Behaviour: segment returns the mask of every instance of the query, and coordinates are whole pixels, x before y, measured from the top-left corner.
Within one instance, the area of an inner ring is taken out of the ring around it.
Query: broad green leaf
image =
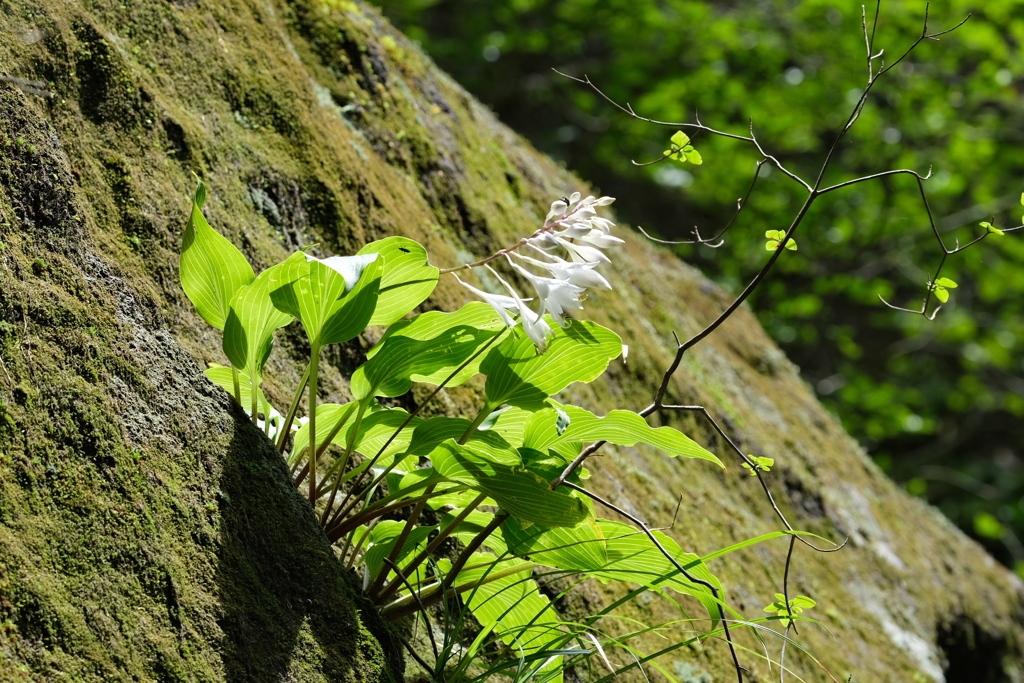
[[[995,227],[989,222],[981,222],[980,226],[986,229],[986,233],[992,234],[998,236],[1002,236],[1005,234],[1004,231]]]
[[[785,243],[785,249],[795,251],[799,249],[796,241],[791,238]]]
[[[949,294],[946,288],[942,287],[934,287],[934,293],[936,297],[940,302],[945,303],[949,300]]]
[[[786,232],[782,230],[769,230],[764,233],[766,238],[775,240],[780,242],[786,236]]]
[[[369,324],[380,325],[389,325],[399,320],[428,297],[435,287],[439,276],[439,270],[428,263],[426,250],[415,241],[404,237],[394,236],[368,244],[359,251],[359,255],[377,253],[383,261],[383,269],[377,305]]]
[[[480,367],[482,372],[488,376],[485,388],[488,404],[492,409],[507,404],[529,409],[541,407],[546,399],[574,382],[591,382],[602,374],[611,360],[619,356],[622,350],[621,340],[614,332],[589,321],[574,321],[567,328],[553,327],[554,336],[549,340],[547,351],[537,356],[534,344],[519,327],[495,349],[489,352]]]
[[[469,562],[477,568],[461,572],[456,581],[456,586],[475,586],[464,593],[470,610],[484,628],[493,630],[517,654],[524,657],[545,652],[563,641],[567,630],[551,607],[549,599],[540,593],[538,586],[529,573],[532,565],[513,560],[499,560],[489,553],[474,553]],[[556,671],[560,665],[559,657],[542,657],[539,676],[545,680],[557,683],[562,682],[562,674]]]
[[[956,282],[948,278],[940,277],[935,281],[935,285],[940,287],[951,288],[957,288],[958,286]]]
[[[685,157],[687,161],[694,165],[702,165],[702,158],[699,152],[692,148],[689,150],[684,152]]]
[[[494,515],[474,509],[451,533],[452,538],[468,543],[479,534],[493,521]],[[489,535],[483,545],[498,554],[505,554],[509,549],[506,545],[502,534],[497,533]],[[442,518],[440,524],[441,529],[448,529],[462,512],[461,508],[447,512]]]
[[[404,455],[412,437],[413,430],[421,420],[415,418],[392,440],[395,431],[409,419],[409,414],[401,408],[384,408],[376,405],[358,421],[358,431],[353,442],[353,451],[363,456],[364,460],[344,474],[343,481],[351,478],[365,469],[386,443],[387,447],[375,464],[375,468],[387,467],[392,464],[396,455]],[[347,447],[357,424],[356,418],[359,402],[351,402],[343,405],[321,404],[317,406],[317,431],[325,441],[330,434],[330,441],[343,449]],[[308,423],[295,434],[293,449],[289,462],[293,465],[308,445],[309,432]],[[323,476],[330,476],[330,470]]]
[[[690,139],[688,135],[682,131],[678,131],[671,136],[670,141],[677,148],[681,149],[689,145]]]
[[[201,210],[206,194],[205,185],[200,181],[197,188],[188,225],[183,237],[180,261],[180,279],[182,288],[206,322],[218,329],[224,329],[232,300],[238,290],[255,279],[253,269],[242,254],[228,240],[211,228]]]
[[[288,324],[293,320],[292,316],[277,309],[270,298],[270,292],[272,271],[285,265],[281,264],[263,272],[251,283],[240,288],[232,300],[229,313],[224,327],[223,350],[233,366],[243,370],[259,386],[262,382],[262,373],[272,350],[275,330]]]
[[[449,439],[458,442],[472,425],[471,421],[466,419],[440,416],[425,421],[419,424],[413,433],[408,448],[408,455],[427,456],[439,445]],[[485,456],[493,462],[511,466],[521,466],[522,462],[517,451],[495,431],[484,430],[474,432],[467,443],[472,446],[477,454]]]
[[[371,545],[363,557],[363,561],[371,576],[376,576],[384,567],[383,560],[391,554],[400,535],[406,524],[404,521],[385,520],[378,523],[371,532],[370,537]],[[411,530],[400,551],[396,563],[399,567],[403,566],[402,560],[408,557],[438,527],[434,526],[417,526]]]
[[[526,423],[532,416],[534,411],[524,409],[513,406],[507,406],[494,411],[479,428],[480,431],[493,431],[499,434],[511,445],[515,447],[523,445],[525,435]]]
[[[555,409],[550,408],[534,413],[526,424],[526,434],[523,445],[530,448],[545,450],[559,443],[572,442],[606,441],[620,446],[633,446],[639,443],[645,443],[661,450],[674,457],[696,458],[710,461],[724,468],[723,463],[714,455],[674,428],[664,426],[655,428],[649,425],[644,418],[630,411],[616,410],[603,417],[599,417],[579,407],[566,405],[559,407],[569,416],[569,424],[562,434],[558,434],[556,421],[557,413]]]
[[[505,329],[491,307],[481,302],[471,302],[455,313],[430,312],[394,324],[368,354],[368,360],[354,372],[351,382],[351,390],[356,399],[361,400],[370,396],[398,396],[408,392],[413,381],[439,384],[455,373],[447,386],[458,386],[479,372],[482,355],[470,360],[481,347]]]
[[[349,425],[358,406],[357,402],[350,402],[342,405],[330,403],[318,404],[316,410],[316,419],[319,445],[327,440],[327,435],[335,432],[339,425]],[[294,434],[292,449],[288,462],[291,466],[308,455],[305,451],[308,447],[310,429],[308,421]],[[336,434],[332,441],[342,446],[346,445],[347,430]]]
[[[719,618],[718,603],[708,588],[699,584],[692,583],[679,573],[675,567],[658,549],[643,532],[630,525],[606,520],[599,520],[599,526],[604,537],[608,561],[605,566],[591,570],[589,575],[605,580],[622,580],[654,588],[668,587],[680,592],[696,597],[707,609],[712,620],[716,625]],[[719,582],[696,555],[684,552],[675,541],[659,531],[651,531],[670,555],[693,576],[708,582],[718,590],[719,598],[724,600],[724,595]]]
[[[790,601],[791,606],[798,607],[808,609],[816,606],[816,602],[812,599],[806,596],[799,595],[794,598]]]
[[[232,368],[215,364],[211,364],[204,372],[207,377],[234,397],[234,385]],[[249,377],[242,371],[238,371],[239,385],[241,406],[249,413],[252,403],[252,384]],[[269,416],[274,409],[266,399],[261,389],[257,386],[256,392],[259,410],[265,417]]]
[[[779,242],[774,240],[770,240],[766,243],[765,247],[767,251],[776,251],[779,246]]]
[[[534,525],[524,529],[516,519],[508,518],[501,525],[502,536],[510,551],[516,555],[542,565],[563,570],[577,572],[587,572],[607,565],[608,559],[604,538],[597,520],[590,520],[572,529],[560,528],[547,529]]]
[[[373,314],[380,284],[382,260],[371,254],[367,255],[313,260],[303,264],[293,256],[271,275],[271,299],[276,307],[300,320],[312,345],[318,346],[349,341],[364,330]]]
[[[492,462],[486,454],[469,445],[461,446],[450,440],[439,445],[430,455],[435,470],[446,479],[464,484],[493,498],[499,506],[522,522],[537,524],[546,527],[574,527],[587,519],[591,514],[584,502],[561,490],[552,491],[547,480],[520,467],[514,467]]]

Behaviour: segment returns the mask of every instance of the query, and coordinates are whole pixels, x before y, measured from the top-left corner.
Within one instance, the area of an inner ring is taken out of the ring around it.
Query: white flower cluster
[[[509,292],[510,296],[487,293],[458,280],[467,288],[492,306],[505,323],[511,327],[517,323],[507,312],[517,313],[526,333],[534,342],[539,351],[544,351],[552,330],[544,317],[547,313],[560,326],[566,326],[565,314],[567,310],[579,310],[583,308],[581,297],[587,288],[612,289],[606,279],[595,268],[610,261],[603,251],[624,241],[611,235],[612,221],[597,216],[596,207],[611,205],[615,198],[589,196],[582,199],[577,191],[571,197],[553,202],[543,227],[529,237],[473,266],[486,266]],[[514,288],[489,266],[488,261],[503,255],[514,270],[521,274],[533,286],[540,304],[536,312],[527,305],[533,298],[521,298]],[[537,258],[521,254],[520,250],[529,247]]]

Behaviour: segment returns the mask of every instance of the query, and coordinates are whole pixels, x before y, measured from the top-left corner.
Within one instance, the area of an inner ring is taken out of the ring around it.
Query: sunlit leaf
[[[572,528],[589,517],[589,509],[582,501],[561,490],[552,491],[547,480],[525,469],[492,462],[487,455],[468,445],[461,446],[450,440],[439,445],[430,455],[434,468],[440,474],[447,479],[465,484],[491,497],[506,511],[521,521],[548,527],[564,526]]]
[[[485,387],[489,407],[495,408],[505,403],[524,408],[541,407],[545,399],[575,382],[591,382],[602,374],[610,361],[621,353],[622,345],[620,338],[613,332],[597,324],[585,321],[574,321],[566,328],[554,326],[554,336],[549,340],[547,349],[543,354],[537,355],[533,342],[524,334],[512,334],[496,349],[489,352],[480,367],[488,377]]]
[[[205,185],[200,181],[197,188],[188,225],[183,237],[180,261],[180,278],[182,288],[206,322],[218,329],[223,329],[229,313],[231,300],[240,288],[252,282],[255,278],[252,268],[242,254],[225,238],[218,233],[208,224],[201,210],[206,194]]]
[[[211,363],[204,373],[208,378],[234,397],[234,384],[232,368]],[[252,384],[248,376],[242,371],[237,371],[238,375],[241,406],[248,411],[252,403]],[[267,400],[261,389],[257,387],[256,394],[259,410],[265,417],[269,416],[274,409]]]
[[[490,306],[482,302],[471,302],[455,313],[430,312],[393,324],[382,339],[368,354],[368,360],[356,370],[351,381],[351,390],[357,399],[373,396],[397,396],[408,392],[413,381],[437,384],[443,381],[465,364],[447,384],[455,387],[478,373],[483,355],[472,361],[470,357],[505,328]]]
[[[599,417],[579,407],[566,405],[559,408],[569,417],[568,427],[559,435],[555,421],[558,412],[551,408],[535,413],[527,423],[524,446],[541,450],[563,442],[604,440],[617,445],[628,446],[644,443],[655,447],[670,455],[708,460],[724,468],[723,464],[717,457],[677,430],[668,426],[652,427],[638,414],[623,410],[616,410],[603,417]]]
[[[383,560],[391,554],[405,525],[404,521],[385,520],[378,523],[370,533],[371,546],[364,555],[363,560],[371,576],[377,575],[384,567]],[[433,526],[417,526],[412,529],[399,552],[396,564],[403,566],[402,560],[411,555],[437,527]]]
[[[366,245],[359,251],[358,255],[379,254],[383,268],[378,299],[375,310],[369,324],[389,325],[399,320],[428,297],[435,288],[440,271],[428,263],[426,251],[419,243],[405,237],[393,236]]]
[[[300,320],[312,345],[319,346],[348,341],[363,331],[372,317],[380,283],[382,261],[378,258],[368,259],[376,255],[363,255],[310,261],[304,264],[293,256],[271,275],[271,299],[276,307]]]
[[[229,313],[224,327],[223,350],[233,366],[243,370],[259,386],[262,382],[262,372],[273,348],[274,331],[292,321],[293,317],[275,307],[270,297],[271,277],[275,268],[281,268],[286,264],[280,264],[263,272],[251,283],[240,288],[232,300]]]

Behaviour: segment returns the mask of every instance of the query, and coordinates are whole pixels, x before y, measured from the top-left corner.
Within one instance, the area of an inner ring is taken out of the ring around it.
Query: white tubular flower
[[[526,301],[522,300],[514,289],[491,268],[487,266],[511,295],[515,302],[524,331],[534,343],[539,353],[546,351],[547,339],[552,333],[551,328],[543,317],[543,306],[540,313],[536,313],[526,305]]]
[[[606,233],[599,229],[593,229],[587,234],[577,239],[600,249],[606,249],[624,243],[624,240]]]
[[[518,312],[524,305],[522,301],[508,296],[493,294],[480,290],[464,282],[456,275],[454,275],[458,282],[482,299],[493,308],[505,324],[509,327],[514,327],[516,323],[508,314],[507,310],[514,310]]]
[[[564,314],[566,310],[582,310],[583,306],[579,299],[579,295],[583,292],[584,288],[570,283],[564,280],[543,277],[533,274],[510,260],[510,265],[528,279],[535,289],[541,301],[541,314],[548,311],[560,326],[565,326]]]
[[[542,352],[546,350],[547,342],[547,338],[552,335],[551,327],[544,318],[542,313],[536,313],[523,304],[520,310],[520,317],[524,331],[527,335],[534,343],[538,351]]]
[[[555,237],[558,242],[569,254],[573,262],[606,263],[610,263],[610,259],[598,248],[574,243],[559,237]]]
[[[551,221],[552,219],[564,216],[568,206],[563,200],[557,200],[551,204],[550,210],[546,217],[545,222]]]
[[[555,261],[545,262],[515,253],[519,259],[537,268],[547,270],[555,279],[566,281],[574,285],[585,288],[611,289],[611,286],[604,277],[593,269],[599,264],[588,262],[568,262],[551,255],[545,255]]]

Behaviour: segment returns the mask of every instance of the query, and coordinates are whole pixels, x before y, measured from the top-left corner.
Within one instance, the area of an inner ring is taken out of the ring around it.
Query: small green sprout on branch
[[[682,131],[678,131],[670,137],[671,147],[663,152],[664,156],[681,163],[690,163],[694,165],[702,165],[702,158],[699,152],[692,146],[690,138],[687,134]]]
[[[932,282],[928,282],[929,289],[941,303],[946,303],[949,299],[949,294],[948,289],[958,288],[958,284],[950,278],[941,277]]]
[[[769,230],[765,232],[765,236],[768,240],[765,246],[767,251],[777,251],[784,241],[786,250],[796,251],[798,248],[796,241],[792,238],[786,239],[786,231],[782,230]]]
[[[778,617],[782,618],[783,626],[787,628],[792,624],[796,617],[806,609],[812,608],[816,606],[816,602],[812,599],[806,596],[800,595],[793,598],[787,604],[785,595],[781,593],[775,593],[776,601],[765,607],[763,611],[767,613],[776,613]]]
[[[757,471],[770,472],[771,468],[775,462],[773,458],[749,455],[750,463],[743,463],[743,467],[748,470],[749,474],[752,476],[757,476]]]
[[[1002,230],[995,227],[989,222],[981,222],[980,226],[986,229],[986,234],[991,234],[997,236],[1004,236],[1005,232]]]

